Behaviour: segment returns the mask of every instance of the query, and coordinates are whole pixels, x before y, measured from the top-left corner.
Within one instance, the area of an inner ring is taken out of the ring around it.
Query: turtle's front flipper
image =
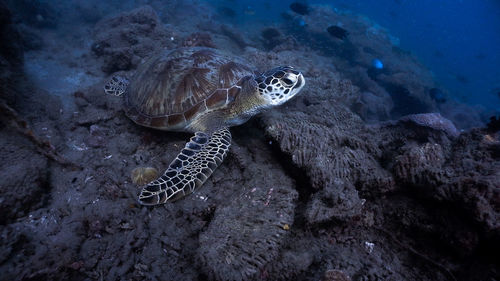
[[[117,96],[121,96],[125,91],[129,83],[128,79],[125,78],[120,76],[113,76],[108,83],[104,86],[104,90],[106,94],[114,95]]]
[[[231,134],[227,128],[222,128],[212,133],[211,137],[201,132],[197,132],[190,140],[161,177],[145,186],[142,190],[139,196],[139,202],[144,205],[153,205],[165,203],[168,201],[173,201],[193,192],[196,188],[202,185],[205,181],[221,163],[226,155],[231,143]]]

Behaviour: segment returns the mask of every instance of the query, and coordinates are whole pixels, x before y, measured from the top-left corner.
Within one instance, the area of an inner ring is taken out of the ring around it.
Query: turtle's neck
[[[257,88],[257,84],[253,78],[251,78],[243,82],[241,86],[241,91],[236,97],[233,103],[226,109],[227,115],[227,120],[228,126],[233,126],[242,124],[250,118],[255,115],[269,107],[266,101],[260,96]]]

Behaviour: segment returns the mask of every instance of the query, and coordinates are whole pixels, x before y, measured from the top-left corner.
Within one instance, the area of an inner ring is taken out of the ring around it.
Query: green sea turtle
[[[136,123],[140,125],[160,130],[190,132],[195,134],[187,143],[162,176],[143,187],[139,196],[139,202],[144,205],[155,205],[178,199],[202,185],[224,159],[231,144],[231,135],[228,127],[239,125],[245,122],[254,115],[268,108],[282,104],[297,94],[305,84],[304,75],[288,66],[280,66],[263,73],[255,72],[252,67],[243,61],[215,49],[196,47],[165,50],[157,54],[140,66],[131,80],[121,77],[115,76],[105,85],[104,90],[108,94],[124,97],[124,108],[126,115]]]

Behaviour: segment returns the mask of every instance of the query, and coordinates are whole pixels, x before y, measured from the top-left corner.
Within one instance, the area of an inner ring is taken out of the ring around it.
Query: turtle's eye
[[[288,86],[292,86],[293,85],[293,81],[287,78],[285,78],[281,80]]]

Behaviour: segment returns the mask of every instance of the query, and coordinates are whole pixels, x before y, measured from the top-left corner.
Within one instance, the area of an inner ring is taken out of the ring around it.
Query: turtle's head
[[[259,95],[266,100],[268,104],[273,106],[282,104],[292,98],[302,89],[305,84],[305,80],[302,74],[289,66],[281,66],[270,70],[264,73],[255,79],[258,84]]]

